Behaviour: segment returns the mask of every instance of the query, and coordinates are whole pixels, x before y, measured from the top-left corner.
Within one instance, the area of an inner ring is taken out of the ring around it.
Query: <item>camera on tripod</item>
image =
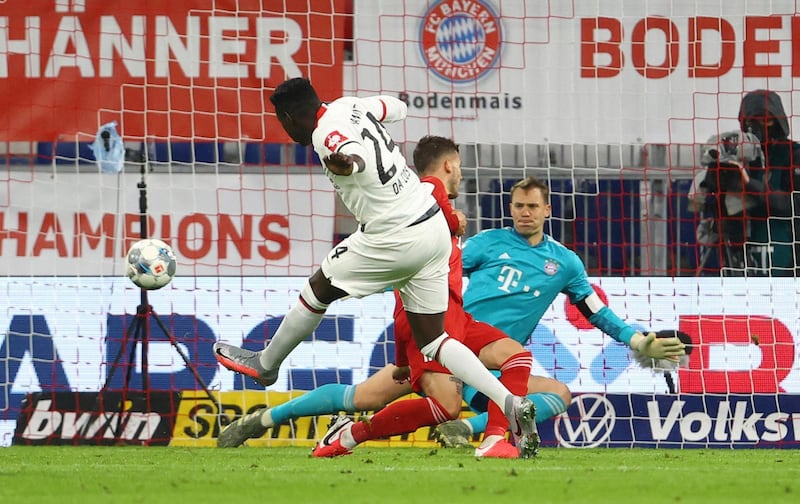
[[[762,160],[763,156],[760,140],[751,132],[734,131],[710,138],[709,144],[703,151],[700,163],[706,170],[705,177],[699,186],[709,193],[716,194],[742,190],[741,179],[741,170],[748,170],[753,164]]]
[[[168,285],[176,273],[177,260],[172,248],[164,241],[149,237],[148,221],[147,177],[150,170],[150,159],[144,150],[140,151],[125,149],[123,141],[115,129],[116,122],[104,124],[97,133],[94,148],[97,161],[103,172],[125,175],[123,171],[125,161],[139,165],[140,180],[136,185],[138,191],[140,240],[133,244],[126,254],[125,268],[127,277],[140,289],[139,300],[135,315],[130,318],[117,354],[109,363],[106,379],[98,397],[115,388],[120,388],[120,402],[114,406],[121,411],[129,397],[142,398],[145,404],[150,405],[151,384],[149,375],[148,352],[153,327],[151,320],[163,334],[212,403],[221,411],[218,398],[214,396],[186,352],[178,342],[168,326],[155,311],[149,301],[148,293]],[[121,387],[114,387],[114,376],[119,367],[125,370]],[[141,380],[141,386],[132,385],[133,371],[137,366],[138,357]],[[123,439],[121,422],[114,433],[115,439]],[[127,362],[121,360],[127,351]],[[137,353],[137,345],[141,351]]]
[[[742,182],[744,170],[749,176],[750,170],[763,168],[764,159],[760,141],[752,132],[733,131],[710,137],[701,148],[699,164],[701,168],[693,180],[688,195],[690,211],[700,214],[697,230],[697,242],[700,247],[700,260],[697,270],[698,275],[702,273],[710,257],[719,251],[720,267],[724,269],[724,274],[741,274],[745,269],[745,246],[747,225],[745,211],[757,205],[757,200],[746,192]]]

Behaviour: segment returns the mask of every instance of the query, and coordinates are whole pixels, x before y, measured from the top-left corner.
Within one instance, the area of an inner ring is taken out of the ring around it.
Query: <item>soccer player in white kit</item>
[[[361,297],[392,287],[399,290],[417,346],[426,357],[437,360],[457,377],[481,391],[504,410],[522,457],[534,456],[536,443],[535,408],[527,398],[515,396],[492,375],[466,346],[448,336],[444,329],[444,314],[448,305],[448,262],[451,251],[449,228],[436,200],[411,169],[382,123],[403,120],[408,109],[402,101],[386,95],[365,98],[343,97],[328,104],[321,102],[308,79],[294,78],[280,84],[270,98],[280,123],[293,140],[302,145],[312,144],[324,166],[324,170],[343,202],[359,223],[357,231],[335,246],[301,290],[299,301],[289,311],[264,350],[256,352],[219,342],[214,345],[215,356],[223,366],[251,377],[266,386],[276,382],[280,365],[293,349],[314,331],[331,303],[346,296]]]

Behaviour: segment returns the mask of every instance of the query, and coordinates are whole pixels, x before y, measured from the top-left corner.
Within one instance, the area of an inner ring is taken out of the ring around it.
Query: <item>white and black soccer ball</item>
[[[161,240],[152,238],[141,240],[133,244],[127,253],[126,268],[126,273],[129,279],[136,285],[144,289],[151,290],[159,289],[169,284],[176,272],[177,262],[176,257],[170,246]]]

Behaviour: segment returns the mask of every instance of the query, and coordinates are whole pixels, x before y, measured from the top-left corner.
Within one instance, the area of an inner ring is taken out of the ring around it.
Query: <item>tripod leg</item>
[[[174,336],[157,314],[153,311],[149,312],[153,318],[161,329],[167,336],[172,346],[180,356],[194,377],[196,382],[201,386],[211,401],[218,406],[218,411],[222,411],[221,406],[211,392],[207,385],[199,374],[195,366],[178,344]]]
[[[148,315],[152,312],[152,307],[145,305],[146,312],[142,314],[141,329],[139,342],[140,342],[141,353],[142,377],[142,389],[148,393],[150,389],[149,382],[148,360],[150,328],[150,320]]]
[[[675,394],[676,392],[676,388],[675,384],[674,379],[670,371],[666,370],[662,373],[665,379],[670,394]]]
[[[700,259],[697,267],[695,276],[701,276],[705,268],[707,262],[711,253],[711,247],[701,247]]]
[[[105,382],[101,390],[106,390],[110,385],[114,375],[115,374],[121,358],[127,347],[128,341],[136,328],[138,327],[138,317],[134,317],[133,321],[124,334],[121,345],[112,363]],[[135,342],[131,351],[135,352]],[[127,379],[125,383],[127,386]]]
[[[140,305],[137,309],[137,313],[132,323],[127,332],[133,334],[132,342],[130,352],[128,358],[128,365],[125,373],[120,404],[120,419],[115,429],[114,435],[117,440],[122,438],[124,420],[121,419],[124,417],[132,373],[135,364],[137,343],[141,343],[146,336],[146,329],[144,325],[146,322],[143,318],[144,310],[144,306]],[[143,380],[143,392],[147,393],[148,389],[144,385]]]
[[[137,315],[134,322],[135,329],[133,342],[129,356],[128,367],[126,371],[125,380],[123,386],[124,391],[128,391],[132,373],[135,363],[137,343],[143,345],[147,337],[147,329],[145,325],[148,321],[143,317],[147,316],[142,312],[140,307],[137,311]],[[145,392],[150,391],[146,385],[146,378],[147,372],[143,363],[142,376],[142,390]],[[144,359],[144,347],[142,347],[142,359]]]

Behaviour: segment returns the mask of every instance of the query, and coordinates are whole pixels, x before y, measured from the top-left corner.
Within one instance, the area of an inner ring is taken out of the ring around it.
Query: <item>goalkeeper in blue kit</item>
[[[510,212],[514,227],[486,230],[470,238],[463,247],[463,269],[470,282],[464,294],[464,308],[477,320],[495,326],[524,346],[545,312],[560,293],[566,294],[570,300],[592,324],[617,341],[626,344],[636,353],[645,358],[676,361],[685,354],[685,344],[677,337],[657,338],[655,333],[642,334],[621,320],[598,296],[588,281],[582,261],[577,254],[543,232],[545,220],[550,216],[549,189],[543,182],[531,177],[517,182],[510,190]],[[531,376],[529,382],[529,398],[535,403],[538,422],[566,411],[571,397],[566,385],[551,379]],[[436,437],[446,447],[466,445],[474,434],[483,433],[486,423],[486,414],[480,414],[474,417],[444,423],[437,427]],[[476,412],[484,411],[487,399],[473,388],[464,384],[464,400]]]

